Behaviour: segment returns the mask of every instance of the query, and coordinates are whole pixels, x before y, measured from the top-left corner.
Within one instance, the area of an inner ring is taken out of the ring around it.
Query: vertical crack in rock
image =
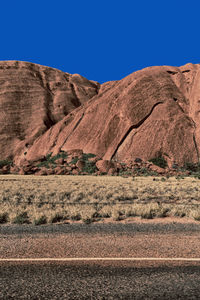
[[[56,123],[52,115],[52,113],[49,107],[48,106],[44,107],[46,108],[46,115],[43,122],[44,122],[45,125],[47,129],[50,129],[53,125],[57,124]]]
[[[53,94],[50,88],[49,84],[50,83],[46,80],[45,75],[42,71],[37,70],[36,73],[37,78],[39,79],[40,85],[44,90],[46,93],[44,104],[45,110],[46,115],[45,116],[43,122],[47,129],[50,129],[56,122],[54,119],[51,109],[51,108],[53,105]]]
[[[84,116],[84,113],[82,113],[82,115],[75,125],[72,131],[72,134],[78,126],[82,120]]]
[[[52,151],[53,153],[53,148],[55,147],[60,134],[64,127],[65,126],[61,126],[60,125],[59,130],[54,140],[53,141],[51,136],[53,133],[54,129],[53,125],[48,131],[45,132],[48,132],[48,141],[47,146],[48,144],[48,150],[47,154],[51,153]],[[36,141],[33,141],[32,145],[34,145],[34,142]],[[42,136],[38,137],[41,138],[41,137]],[[37,139],[36,142],[37,144]]]
[[[74,96],[74,97],[75,98],[70,101],[77,107],[81,106],[81,103],[77,94],[73,83],[70,83],[71,89]]]
[[[195,133],[196,129],[193,134],[193,139],[195,147],[197,154],[198,164],[199,162],[199,152],[196,140]]]
[[[50,129],[55,123],[56,125],[56,122],[54,118],[52,113],[51,108],[53,105],[53,96],[49,89],[47,87],[47,94],[45,98],[45,109],[46,115],[44,119],[44,123],[47,128],[48,129]]]
[[[55,147],[60,134],[64,127],[65,126],[60,126],[59,130],[56,137],[51,146],[50,149],[53,149]],[[51,135],[53,127],[51,127],[49,133],[49,137]]]
[[[41,87],[45,89],[45,87],[44,83],[43,78],[39,70],[38,69],[35,73],[37,78],[39,79],[40,85]]]
[[[197,145],[195,131],[196,133],[196,124],[194,120],[190,117],[191,120],[194,126],[193,139],[195,148],[197,155],[198,163],[199,161],[199,150]]]
[[[65,139],[61,146],[60,145],[60,149],[61,149],[68,139],[72,134],[78,126],[82,120],[84,116],[84,113],[82,113],[82,115],[76,123],[71,132]]]
[[[100,90],[101,84],[97,82],[96,85],[96,95],[98,95]]]
[[[158,102],[152,107],[150,112],[141,120],[135,125],[132,125],[125,134],[120,141],[117,146],[114,152],[111,157],[111,161],[113,159],[117,152],[119,148],[133,129],[136,129],[141,126],[152,113],[156,106],[160,104],[161,104],[165,103],[161,101],[159,102]]]

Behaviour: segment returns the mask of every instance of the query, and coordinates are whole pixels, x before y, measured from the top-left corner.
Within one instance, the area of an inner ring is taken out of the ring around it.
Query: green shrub
[[[86,160],[85,165],[83,169],[83,172],[86,172],[90,174],[95,173],[97,170],[96,164],[93,162],[87,161]]]
[[[0,160],[0,168],[1,168],[5,166],[11,165],[12,163],[12,161],[6,160]]]
[[[79,159],[80,158],[76,157],[73,159],[72,160],[70,163],[71,164],[76,164],[78,161]]]
[[[50,163],[55,164],[55,161],[60,158],[64,158],[62,159],[67,158],[67,153],[63,151],[62,151],[60,152],[56,155],[52,157],[50,155],[49,159],[48,159]]]
[[[84,218],[82,219],[83,223],[88,224],[90,224],[94,221],[93,218],[85,217],[87,218]]]
[[[185,163],[183,168],[186,170],[194,172],[200,171],[200,165],[198,164],[193,163],[189,162],[187,162]]]
[[[92,158],[96,156],[95,154],[89,153],[83,153],[82,158],[82,159],[85,163],[85,166],[83,168],[83,172],[85,172],[91,174],[96,172],[97,170],[95,162],[89,161],[87,160],[90,158]]]
[[[132,174],[131,170],[127,169],[120,169],[118,173],[119,176],[128,175],[126,176],[131,176]]]
[[[83,153],[82,157],[84,161],[89,159],[90,158],[96,157],[96,155],[91,153]]]
[[[45,167],[45,168],[49,168],[49,162],[47,161],[43,161],[38,164],[37,165],[38,168]]]
[[[16,224],[28,224],[30,223],[29,218],[27,212],[23,212],[21,213],[14,218],[13,223]]]
[[[139,169],[135,169],[135,171],[136,171],[138,176],[155,176],[158,174],[154,171],[148,170],[149,169],[142,167],[144,168]]]
[[[8,213],[4,213],[0,214],[0,224],[2,224],[8,222]]]
[[[166,180],[166,178],[162,177],[161,180],[163,182],[167,181]]]
[[[45,160],[48,161],[50,160],[52,153],[51,151],[51,153],[47,154]]]
[[[48,168],[50,167],[49,165],[57,166],[56,165],[56,160],[60,158],[65,158],[67,157],[67,153],[63,151],[59,152],[57,155],[53,156],[52,157],[52,152],[46,155],[46,156],[43,161],[41,161],[38,165],[37,163],[37,167],[44,167]]]
[[[156,165],[162,168],[166,168],[167,166],[167,162],[166,161],[162,156],[161,154],[160,156],[150,159],[149,162],[151,162]]]
[[[96,162],[88,161],[89,158],[97,156],[95,154],[89,153],[83,153],[81,158],[82,162],[83,160],[85,164],[85,166],[84,166],[82,171],[87,173],[91,174],[97,171],[97,169],[95,163]],[[80,158],[76,157],[69,163],[72,164],[76,164]]]

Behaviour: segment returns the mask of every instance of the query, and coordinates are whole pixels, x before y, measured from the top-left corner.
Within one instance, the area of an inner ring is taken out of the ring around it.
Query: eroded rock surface
[[[50,68],[23,62],[0,62],[0,106],[1,110],[0,119],[1,124],[0,133],[0,148],[2,159],[13,157],[18,166],[26,161],[38,160],[52,152],[54,156],[61,151],[79,149],[85,153],[95,153],[99,159],[129,163],[140,157],[144,162],[154,157],[163,156],[170,167],[175,164],[182,165],[187,162],[199,162],[200,144],[200,65],[187,64],[181,67],[164,66],[160,67],[150,67],[133,73],[120,81],[107,82],[101,85],[95,82],[87,80],[79,75],[72,75]]]
[[[23,157],[34,142],[48,130],[52,128],[56,123],[64,118],[64,117],[98,93],[99,84],[88,80],[77,74],[72,75],[52,68],[26,62],[10,61],[2,61],[0,64],[0,146],[1,160],[8,157],[12,158],[18,156]]]

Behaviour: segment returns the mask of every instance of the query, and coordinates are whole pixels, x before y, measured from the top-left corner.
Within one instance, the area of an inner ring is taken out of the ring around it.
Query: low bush
[[[95,173],[97,170],[97,168],[94,162],[87,161],[86,160],[85,165],[83,169],[83,172],[87,172],[89,174]]]
[[[164,160],[164,156],[163,158],[161,154],[160,156],[156,157],[153,158],[148,161],[153,163],[153,164],[158,166],[162,168],[166,168],[167,167],[167,163],[165,159]]]
[[[196,163],[186,162],[184,165],[183,169],[186,170],[193,172],[200,172],[200,164],[198,163]]]
[[[75,159],[74,157],[70,163],[71,164],[76,164],[78,162],[79,158],[77,157],[75,157]]]
[[[45,215],[40,216],[37,220],[36,218],[34,221],[34,225],[39,225],[46,224],[47,223],[47,219]]]
[[[1,213],[0,216],[0,224],[7,223],[8,221],[8,213]]]
[[[118,175],[121,176],[125,175],[126,176],[131,176],[132,174],[131,170],[125,169],[123,170],[122,168],[120,171],[119,169]]]
[[[87,224],[91,224],[94,220],[95,219],[87,217],[82,219],[83,223]]]
[[[85,163],[84,167],[83,168],[83,172],[85,172],[89,174],[92,174],[96,172],[97,170],[97,168],[95,162],[90,161],[87,159],[95,157],[97,155],[90,153],[83,153],[82,158],[82,159]]]
[[[52,156],[52,152],[48,154],[47,155],[44,159],[45,160],[41,161],[38,165],[37,163],[37,167],[44,167],[48,168],[51,166],[49,165],[56,166],[56,160],[58,160],[60,158],[67,158],[67,153],[63,151],[61,151],[61,152],[54,156]]]
[[[91,153],[83,153],[82,157],[84,161],[85,160],[89,160],[87,159],[92,158],[96,157],[96,155]]]
[[[143,168],[137,169],[135,169],[135,170],[137,174],[137,176],[157,176],[158,174],[154,171],[152,171],[144,167]]]
[[[0,168],[3,168],[1,167],[12,165],[12,161],[6,160],[0,160]]]
[[[13,223],[16,224],[28,224],[30,223],[29,218],[27,212],[23,212],[21,213],[14,218]]]
[[[77,212],[77,213],[71,215],[70,218],[72,220],[77,221],[81,220],[81,216],[80,213]]]
[[[62,214],[58,213],[56,213],[51,219],[51,223],[56,223],[62,221],[64,219]]]
[[[163,182],[167,181],[166,180],[166,178],[162,177],[161,180]]]

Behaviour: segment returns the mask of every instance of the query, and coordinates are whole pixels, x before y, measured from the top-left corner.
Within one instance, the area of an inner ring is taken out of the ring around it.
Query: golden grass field
[[[0,223],[29,223],[38,224],[62,222],[79,220],[88,223],[95,221],[100,221],[106,218],[111,218],[108,220],[121,220],[130,217],[139,217],[149,219],[159,217],[175,216],[192,218],[196,220],[200,220],[200,180],[195,178],[186,177],[183,179],[155,177],[130,177],[126,178],[118,176],[50,176],[45,177],[43,176],[0,175]]]

